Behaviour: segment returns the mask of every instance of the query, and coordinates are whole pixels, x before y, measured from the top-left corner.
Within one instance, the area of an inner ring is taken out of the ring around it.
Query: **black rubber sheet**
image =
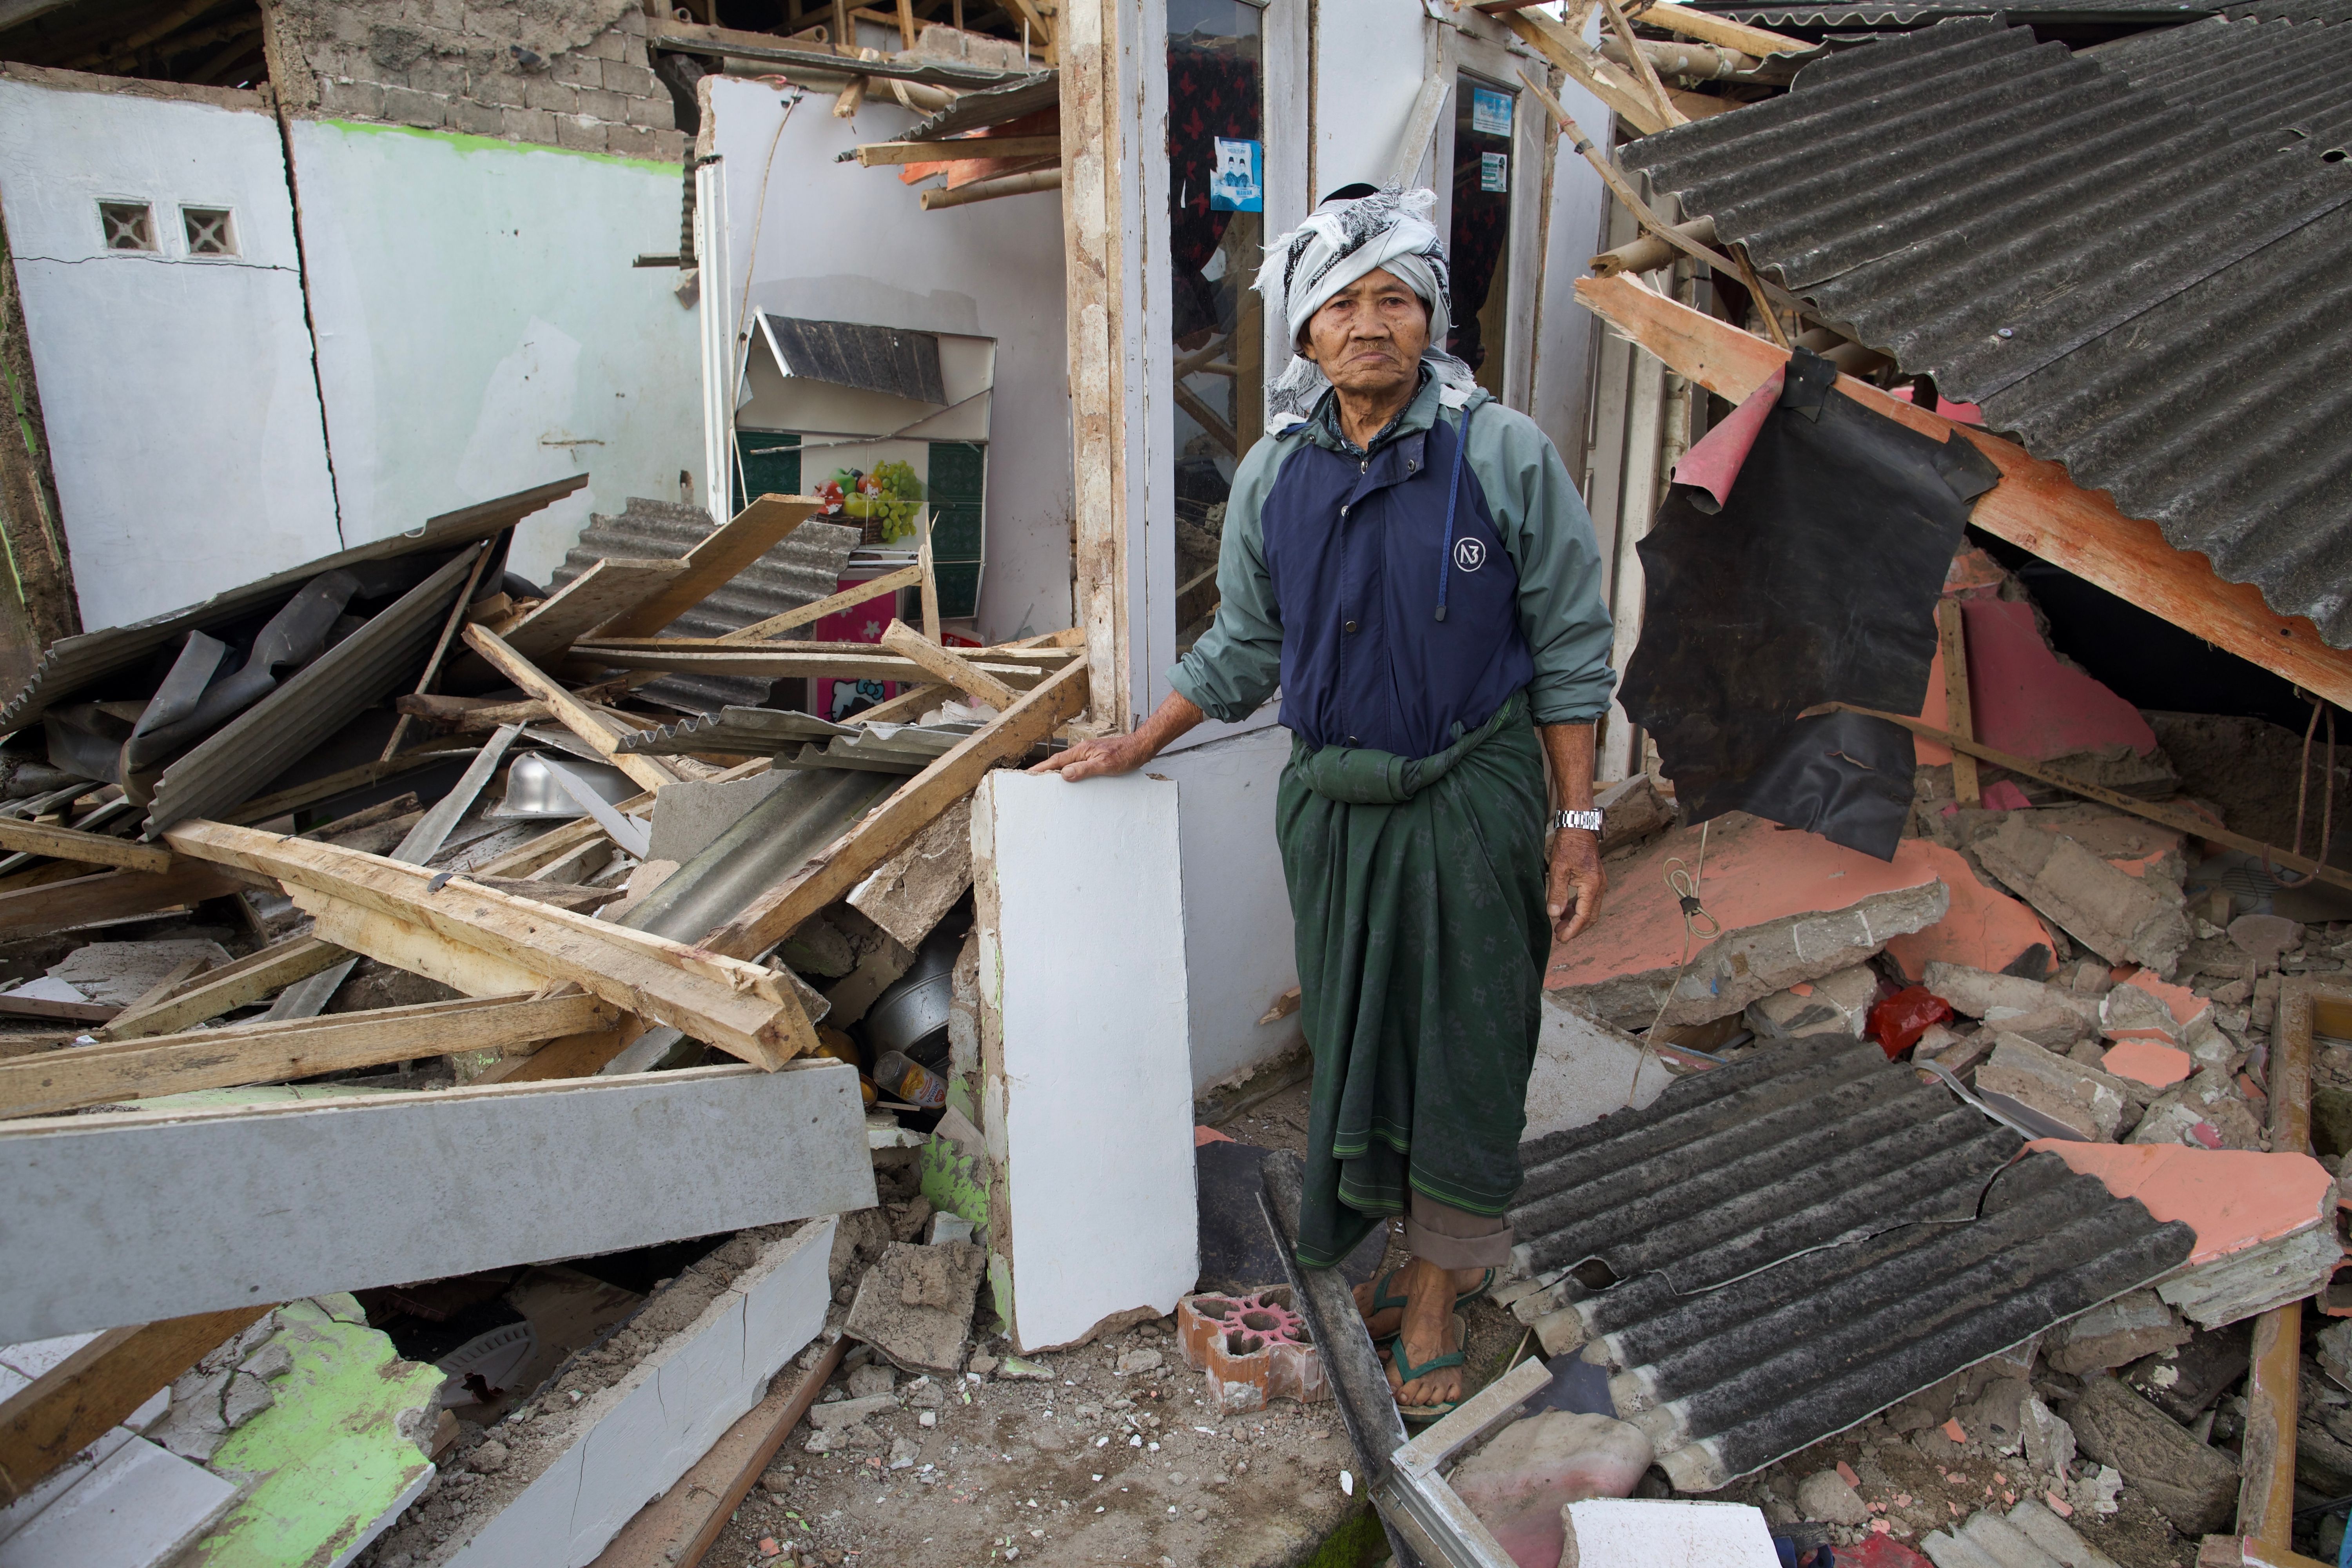
[[[1645,575],[1644,629],[1620,690],[1624,710],[1654,736],[1688,822],[1741,810],[1891,859],[1911,806],[1916,755],[1909,731],[1885,721],[1842,712],[1799,719],[1803,710],[1834,700],[1904,714],[1920,711],[1937,642],[1934,608],[1974,500],[1998,482],[1998,469],[1961,437],[1939,443],[1833,392],[1835,371],[1825,360],[1800,349],[1725,499],[1677,483],[1638,547]]]

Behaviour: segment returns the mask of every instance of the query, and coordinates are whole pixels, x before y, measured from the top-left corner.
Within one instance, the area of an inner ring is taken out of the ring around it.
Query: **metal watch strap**
[[[1598,809],[1563,810],[1554,813],[1550,825],[1554,829],[1575,828],[1597,833],[1602,830],[1603,813]]]

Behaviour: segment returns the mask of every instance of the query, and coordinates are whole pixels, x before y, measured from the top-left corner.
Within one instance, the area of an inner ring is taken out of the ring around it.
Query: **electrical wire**
[[[1688,967],[1694,939],[1711,940],[1721,932],[1720,923],[1704,906],[1700,897],[1710,823],[1702,823],[1701,837],[1695,867],[1676,857],[1665,860],[1664,880],[1670,893],[1675,898],[1681,909],[1684,934],[1680,960],[1643,1038],[1643,1049],[1623,1102],[1626,1107],[1632,1107],[1643,1069],[1655,1056],[1654,1035]]]

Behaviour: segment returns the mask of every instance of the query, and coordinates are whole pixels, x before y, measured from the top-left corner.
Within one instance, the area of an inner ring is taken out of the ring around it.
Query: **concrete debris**
[[[127,1008],[182,965],[194,961],[208,968],[227,965],[232,955],[219,942],[207,940],[163,940],[140,942],[99,942],[81,946],[46,971],[48,976],[74,986],[88,1001]]]
[[[1937,1531],[1926,1537],[1921,1549],[1937,1568],[2117,1568],[2113,1560],[2092,1545],[2041,1500],[2030,1498],[2019,1501],[2005,1516],[1987,1509],[1973,1513],[1957,1531]]]
[[[894,1241],[859,1284],[843,1331],[851,1337],[870,1345],[905,1370],[949,1374],[962,1371],[977,1290],[987,1262],[984,1250],[968,1243],[947,1243],[927,1247]]]
[[[1748,1005],[1745,1015],[1748,1026],[1759,1039],[1782,1039],[1830,1032],[1860,1038],[1879,990],[1879,975],[1864,963],[1839,971],[1815,981],[1804,982]]]
[[[2095,1308],[2071,1321],[2044,1353],[2051,1369],[2071,1375],[2111,1370],[2187,1343],[2193,1334],[2175,1311],[2151,1290],[2135,1290]]]
[[[2063,1408],[2084,1456],[2116,1468],[2134,1490],[2145,1496],[2182,1533],[2192,1537],[2224,1529],[2236,1510],[2240,1467],[2227,1455],[2200,1442],[2117,1380],[2101,1373],[2085,1378],[2080,1397]]]
[[[905,948],[919,950],[930,931],[971,886],[971,804],[961,800],[931,823],[905,849],[877,869],[849,893],[847,902]]]
[[[1977,1069],[1975,1082],[1979,1090],[2006,1095],[2068,1127],[2085,1139],[2111,1142],[2116,1136],[2129,1096],[2127,1086],[2113,1075],[2056,1055],[2023,1038],[2001,1031],[1988,1060]]]
[[[2043,1047],[2062,1050],[2077,1039],[2096,1036],[2099,1026],[2099,1004],[2065,988],[2006,974],[1995,973],[1936,961],[1926,965],[1922,982],[1929,992],[1951,1005],[1955,1012]]]
[[[1988,871],[2073,937],[2114,963],[2137,963],[2168,978],[2191,938],[2179,888],[2159,878],[2135,878],[2098,857],[2074,837],[2042,832],[2009,813],[2010,820],[1972,847]]]
[[[1868,1524],[1872,1514],[1853,1486],[1832,1469],[1820,1471],[1805,1479],[1798,1487],[1797,1505],[1806,1517],[1853,1526]]]

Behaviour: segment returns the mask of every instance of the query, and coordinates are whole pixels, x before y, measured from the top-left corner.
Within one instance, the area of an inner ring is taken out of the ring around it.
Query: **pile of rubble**
[[[992,1214],[975,1089],[980,1025],[970,795],[991,768],[1027,762],[1085,707],[1087,673],[1069,633],[959,653],[940,638],[926,570],[839,586],[854,531],[814,520],[809,499],[767,496],[663,558],[576,558],[551,593],[503,571],[510,529],[579,479],[474,508],[152,622],[65,639],[0,714],[0,1133],[33,1253],[57,1261],[5,1293],[0,1531],[39,1561],[241,1561],[264,1537],[298,1557],[394,1565],[587,1561],[637,1516],[688,1470],[780,1443],[856,1340],[945,1385],[964,1373]],[[882,646],[788,641],[793,630],[905,586],[921,598],[929,636],[891,618]],[[804,712],[803,681],[876,682],[887,699],[835,722]],[[250,1216],[288,1208],[306,1223],[272,1232]],[[774,706],[694,706],[710,689]]]

